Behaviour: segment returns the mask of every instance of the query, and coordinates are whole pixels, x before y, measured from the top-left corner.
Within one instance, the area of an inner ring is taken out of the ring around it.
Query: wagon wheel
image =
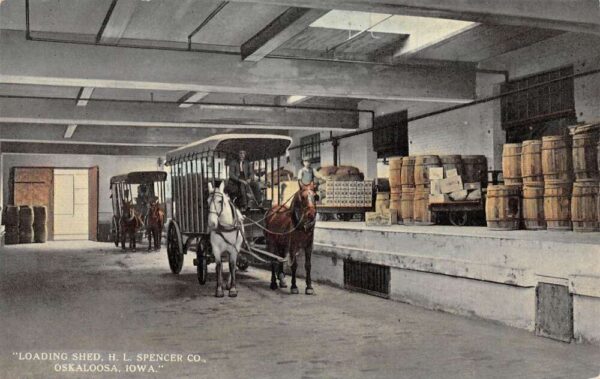
[[[449,219],[452,225],[457,226],[464,226],[467,224],[468,220],[468,215],[466,211],[453,211],[449,212]]]
[[[245,256],[239,255],[236,263],[237,264],[237,268],[242,271],[246,271],[247,270],[249,266],[249,262],[247,258]]]
[[[196,262],[197,270],[197,274],[198,280],[200,285],[204,285],[206,282],[208,274],[207,273],[207,269],[208,261],[207,257],[211,250],[211,245],[207,238],[200,238],[198,245],[196,254],[197,254]]]
[[[184,256],[182,242],[182,236],[179,227],[175,221],[171,221],[168,226],[167,243],[167,251],[170,269],[175,274],[179,274],[183,266]]]
[[[120,240],[119,222],[117,217],[113,216],[112,220],[111,231],[112,238],[115,245],[117,247],[119,246]]]

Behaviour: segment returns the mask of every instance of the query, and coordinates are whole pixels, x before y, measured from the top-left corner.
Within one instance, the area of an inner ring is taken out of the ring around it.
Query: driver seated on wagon
[[[238,206],[242,209],[247,209],[251,207],[262,207],[262,199],[260,187],[251,164],[246,158],[246,151],[240,149],[238,159],[232,160],[229,164],[229,176],[228,191],[231,197],[237,199]]]

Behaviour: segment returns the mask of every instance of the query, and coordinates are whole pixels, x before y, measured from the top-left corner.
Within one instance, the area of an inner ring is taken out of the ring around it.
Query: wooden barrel
[[[35,224],[33,225],[45,225],[47,221],[47,210],[46,206],[34,206],[33,209],[34,219],[33,223]]]
[[[3,219],[2,221],[4,225],[9,226],[13,226],[18,228],[19,222],[19,206],[7,205],[5,209]]]
[[[522,186],[521,163],[521,158],[522,144],[518,143],[514,143],[510,144],[504,144],[502,158],[502,168],[504,180],[504,184],[507,186]]]
[[[414,182],[416,186],[424,186],[429,187],[430,183],[429,176],[429,168],[434,167],[441,167],[439,156],[435,155],[422,155],[416,157],[415,160],[414,176],[415,178]]]
[[[588,179],[575,182],[573,185],[573,189],[571,203],[571,218],[573,230],[577,232],[594,232],[600,230],[598,220],[597,206],[598,196],[598,181],[593,179]]]
[[[487,187],[488,179],[488,175],[487,158],[483,155],[462,155],[463,169],[464,171],[462,179],[463,183],[481,183],[483,188]]]
[[[401,212],[404,225],[405,224],[412,224],[414,220],[413,215],[413,204],[414,200],[415,188],[411,186],[402,186],[401,203]]]
[[[390,187],[398,189],[401,191],[401,170],[403,158],[401,157],[391,157],[389,160],[389,179]]]
[[[382,213],[390,209],[390,193],[388,192],[378,192],[376,195],[376,212],[380,212]]]
[[[415,157],[413,156],[402,157],[401,172],[401,183],[402,187],[407,186],[414,186],[415,184],[414,179]]]
[[[600,133],[597,125],[586,125],[582,126],[578,126],[571,130],[572,135],[572,148],[573,168],[575,177],[577,180],[586,179],[593,179],[598,180],[599,176],[598,151],[598,144]]]
[[[463,177],[464,169],[462,159],[460,155],[439,155],[440,160],[445,172],[452,169],[456,169],[459,176]]]
[[[486,214],[486,218],[488,229],[493,230],[515,230],[519,229],[521,214],[521,206],[520,189],[519,187],[499,185],[490,185],[487,187]]]
[[[19,226],[28,227],[32,226],[33,224],[33,210],[30,206],[26,205],[22,205],[20,206],[19,207]]]
[[[524,227],[528,230],[541,230],[546,229],[546,223],[544,215],[544,182],[532,182],[524,184],[523,191],[522,210]]]
[[[547,136],[542,138],[542,171],[544,176],[544,180],[554,179],[572,181],[572,173],[573,169],[572,162],[572,154],[570,141],[568,136]]]
[[[532,183],[543,182],[543,177],[541,159],[541,152],[542,144],[541,140],[528,140],[522,142],[521,163],[521,171],[522,181],[524,185]]]
[[[548,230],[571,230],[572,226],[571,221],[571,204],[572,182],[566,180],[556,179],[549,179],[545,181],[544,196],[544,214]]]
[[[402,219],[401,205],[401,201],[402,197],[401,189],[392,189],[390,195],[390,211],[394,212],[395,211],[397,215],[398,222],[400,223]]]
[[[414,223],[418,225],[433,225],[431,212],[429,209],[429,198],[430,188],[423,186],[417,186],[414,193],[413,210],[413,215]]]

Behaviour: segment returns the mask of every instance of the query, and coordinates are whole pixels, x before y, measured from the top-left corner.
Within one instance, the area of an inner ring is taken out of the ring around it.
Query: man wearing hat
[[[313,168],[311,166],[311,162],[308,157],[303,157],[302,161],[304,166],[298,171],[298,181],[300,187],[306,186],[311,184],[315,185],[315,177]]]
[[[237,160],[232,160],[229,165],[229,179],[235,187],[238,196],[240,196],[241,203],[238,205],[242,208],[248,208],[250,205],[250,201],[254,201],[256,206],[260,206],[262,202],[259,202],[260,196],[260,189],[258,184],[255,179],[256,179],[252,166],[246,158],[246,151],[240,149],[239,155]]]

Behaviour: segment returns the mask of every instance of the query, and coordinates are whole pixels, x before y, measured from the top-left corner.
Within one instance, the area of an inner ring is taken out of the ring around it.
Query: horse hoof
[[[237,291],[234,287],[234,289],[229,290],[229,297],[237,297]]]
[[[279,287],[282,288],[286,288],[288,287],[285,281],[280,281],[279,283]]]
[[[278,287],[276,283],[271,283],[270,288],[272,290],[276,290]]]
[[[292,288],[291,289],[291,294],[299,294],[298,288],[294,287]]]
[[[223,290],[217,290],[215,294],[215,297],[220,298],[224,297],[224,293]]]
[[[314,292],[313,288],[306,288],[305,293],[307,295],[313,295],[314,293]]]

